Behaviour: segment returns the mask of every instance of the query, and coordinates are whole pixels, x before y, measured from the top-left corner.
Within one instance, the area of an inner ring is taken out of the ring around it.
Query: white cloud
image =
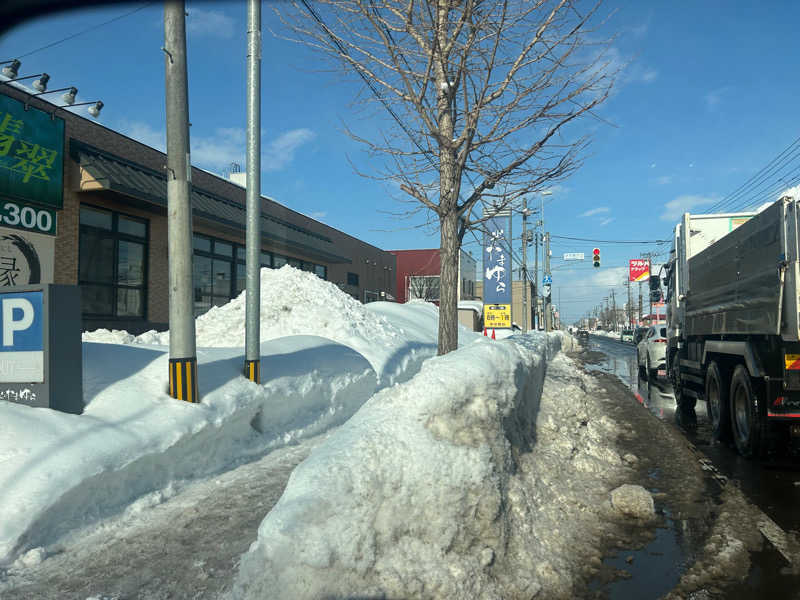
[[[228,39],[233,37],[235,30],[235,20],[219,11],[211,10],[204,10],[190,7],[186,21],[187,33],[191,35],[216,37]]]
[[[647,68],[641,75],[641,80],[645,83],[650,83],[656,80],[658,76],[658,71],[651,68]]]
[[[609,224],[615,220],[614,218],[605,218],[607,219],[603,219],[599,224],[600,226],[604,226]]]
[[[657,166],[656,163],[651,163],[650,167],[651,169],[656,167]]]
[[[592,209],[583,213],[578,216],[582,217],[589,217],[597,214],[610,212],[608,207],[597,207],[599,208]]]
[[[145,122],[123,119],[112,124],[114,129],[127,136],[163,152],[166,152],[166,134],[164,129],[157,129]]]
[[[244,167],[246,163],[246,131],[241,128],[218,128],[213,135],[208,137],[196,136],[191,139],[191,150],[193,163],[211,170],[224,168],[235,162]],[[308,129],[302,128],[289,131],[268,142],[262,141],[261,165],[263,171],[278,171],[283,169],[292,161],[296,152],[302,145],[315,137],[314,133]]]
[[[672,177],[670,176],[660,176],[655,179],[656,184],[661,185],[667,185],[671,183],[672,183]]]
[[[731,90],[731,86],[723,86],[723,87],[712,90],[707,93],[702,97],[708,110],[713,110],[720,104],[726,94]]]
[[[280,170],[293,160],[295,152],[304,144],[314,139],[315,133],[309,129],[301,128],[289,131],[283,134],[279,137],[266,145],[262,152],[262,168],[267,171],[275,171]]]
[[[195,135],[190,138],[192,164],[211,170],[216,170],[227,167],[232,163],[237,163],[244,168],[246,155],[246,139],[245,130],[241,128],[218,128],[212,136],[205,136]]]
[[[692,212],[692,209],[709,205],[719,200],[714,197],[710,198],[696,195],[681,195],[665,204],[664,211],[660,217],[661,220],[675,222],[686,212]]]
[[[327,212],[325,211],[316,211],[311,213],[310,212],[309,216],[314,219],[319,220],[323,219],[327,216]]]

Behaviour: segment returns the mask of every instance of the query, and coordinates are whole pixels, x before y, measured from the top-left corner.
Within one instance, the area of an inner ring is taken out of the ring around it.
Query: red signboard
[[[649,270],[650,268],[649,261],[645,259],[631,259],[629,262],[629,281],[644,281],[648,280],[650,275]]]

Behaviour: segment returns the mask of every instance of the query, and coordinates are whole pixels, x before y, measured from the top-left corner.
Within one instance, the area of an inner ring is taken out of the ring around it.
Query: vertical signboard
[[[486,326],[490,328],[489,321],[495,321],[494,317],[506,313],[510,322],[512,282],[512,260],[510,250],[510,214],[495,216],[487,220],[485,224],[486,229],[484,239],[483,266],[483,281],[484,321]],[[511,327],[509,322],[505,327]],[[490,308],[499,306],[504,308]],[[500,321],[505,324],[506,319]],[[498,328],[504,327],[499,324]],[[493,318],[489,319],[490,314]]]
[[[648,260],[644,259],[629,259],[629,281],[634,282],[649,281],[649,270],[650,264]]]
[[[63,170],[64,120],[32,107],[26,107],[21,101],[0,94],[0,198],[25,203],[31,203],[61,210],[63,203]]]

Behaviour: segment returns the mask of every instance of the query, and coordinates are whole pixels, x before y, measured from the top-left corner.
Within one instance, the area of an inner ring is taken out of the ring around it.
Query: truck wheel
[[[723,441],[730,440],[730,422],[728,394],[729,390],[728,386],[724,385],[719,368],[716,362],[711,362],[706,370],[705,387],[706,407],[709,421],[711,425],[713,439]]]
[[[740,454],[747,458],[762,456],[766,448],[766,417],[763,399],[757,392],[758,388],[751,379],[745,366],[739,363],[734,370],[730,390],[730,406],[731,426],[734,442]]]
[[[694,410],[696,403],[696,398],[687,395],[683,393],[683,385],[680,379],[680,375],[678,362],[679,358],[678,352],[673,352],[670,357],[668,376],[673,388],[673,393],[676,400],[676,404],[678,409],[685,412],[689,412]]]

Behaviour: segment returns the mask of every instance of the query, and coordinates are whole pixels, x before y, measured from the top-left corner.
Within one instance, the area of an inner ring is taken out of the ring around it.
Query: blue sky
[[[601,10],[610,17],[603,32],[619,34],[608,55],[616,65],[624,66],[611,98],[581,128],[593,134],[583,167],[544,198],[545,225],[553,236],[553,294],[568,322],[600,303],[613,287],[620,297],[628,260],[648,251],[665,253],[669,246],[611,242],[669,239],[674,222],[684,210],[701,212],[736,189],[800,136],[796,99],[800,96],[797,74],[800,51],[794,41],[800,17],[800,2],[608,1]],[[418,227],[419,220],[399,220],[395,215],[408,209],[385,184],[356,175],[354,166],[368,172],[375,160],[342,132],[345,125],[370,135],[389,122],[358,106],[360,87],[323,68],[318,56],[300,46],[271,36],[268,29],[281,27],[265,2],[262,75],[263,193],[292,208],[384,249],[438,247],[438,236]],[[79,88],[79,101],[103,100],[101,123],[163,150],[164,142],[163,4],[154,3],[111,24],[99,25],[145,4],[120,4],[71,12],[37,20],[6,33],[0,40],[0,60],[21,58],[20,76],[48,71],[51,89],[73,85]],[[188,2],[188,42],[192,159],[194,164],[219,174],[234,161],[244,166],[246,47],[246,2]],[[584,252],[588,258],[594,246],[601,247],[603,268],[592,269],[590,261],[564,263],[563,252]],[[92,27],[88,32],[43,50],[39,48]],[[482,248],[472,239],[465,247],[479,258]],[[521,232],[520,221],[514,220],[514,236]],[[566,240],[564,236],[609,242]]]

